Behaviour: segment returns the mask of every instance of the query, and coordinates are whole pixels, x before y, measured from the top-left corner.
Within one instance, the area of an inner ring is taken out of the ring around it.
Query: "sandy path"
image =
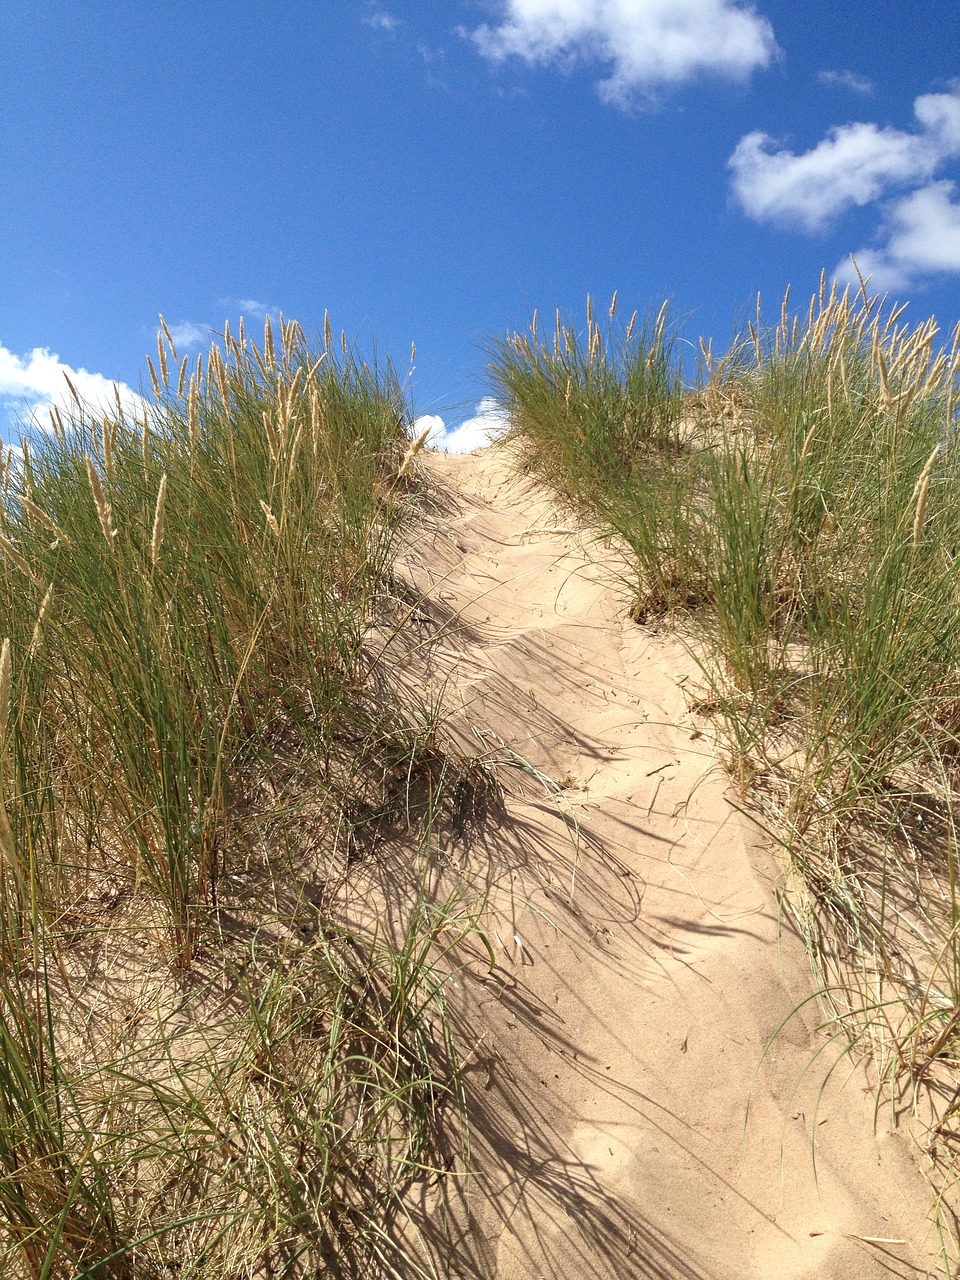
[[[455,1276],[624,1280],[632,1278],[913,1277],[937,1274],[935,1241],[917,1148],[904,1130],[891,1135],[859,1071],[844,1062],[817,1103],[831,1048],[804,1071],[824,1043],[813,1004],[786,1023],[758,1072],[764,1046],[810,990],[809,966],[798,940],[778,928],[773,886],[778,872],[755,828],[728,803],[727,784],[688,713],[678,681],[691,665],[675,643],[630,624],[609,572],[611,552],[579,550],[538,489],[511,475],[503,457],[491,450],[459,458],[431,455],[426,466],[456,500],[440,521],[441,534],[416,547],[417,578],[434,582],[442,605],[457,617],[441,640],[441,666],[490,750],[500,740],[564,786],[559,804],[519,772],[504,816],[473,845],[450,852],[451,866],[486,867],[491,881],[497,972],[463,976],[460,1018],[469,1044],[475,1175],[460,1197],[461,1240],[448,1272]]]

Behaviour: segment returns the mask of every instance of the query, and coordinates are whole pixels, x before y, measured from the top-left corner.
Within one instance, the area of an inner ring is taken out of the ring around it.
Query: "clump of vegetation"
[[[944,347],[933,321],[912,329],[881,299],[823,288],[802,317],[785,300],[777,326],[764,330],[759,318],[721,360],[705,349],[694,390],[684,380],[664,310],[651,327],[619,326],[613,305],[603,329],[589,306],[585,335],[559,318],[552,334],[538,326],[492,344],[491,371],[520,459],[591,523],[620,536],[635,566],[636,618],[648,623],[671,618],[688,638],[706,677],[698,708],[717,717],[727,766],[789,851],[794,876],[786,898],[806,938],[835,1015],[855,1043],[871,1043],[897,1097],[927,1085],[940,1095],[940,1120],[930,1150],[945,1155],[960,1113],[960,946],[956,816],[960,794],[960,438],[956,416],[960,329]]]
[[[5,460],[0,536],[0,1271],[27,1279],[107,1278],[420,1274],[399,1215],[405,1187],[451,1166],[462,1094],[443,1001],[444,957],[475,924],[464,901],[432,902],[423,870],[455,791],[460,809],[477,771],[443,747],[441,725],[391,676],[390,639],[402,630],[406,611],[389,592],[397,535],[412,495],[409,416],[397,378],[330,344],[312,351],[298,326],[282,323],[277,345],[268,321],[262,347],[229,332],[191,367],[164,329],[152,364],[153,402],[103,415],[77,403]],[[348,891],[379,841],[402,837],[409,893],[383,913],[382,887],[368,874],[359,899]]]

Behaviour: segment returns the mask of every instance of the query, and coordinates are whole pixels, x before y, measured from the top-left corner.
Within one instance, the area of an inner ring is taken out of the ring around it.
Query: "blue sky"
[[[0,400],[8,407],[61,396],[63,368],[94,398],[111,378],[138,388],[161,312],[188,350],[243,313],[254,326],[276,310],[318,333],[328,308],[334,326],[406,367],[412,340],[418,347],[412,389],[417,413],[468,427],[456,440],[470,443],[485,394],[483,340],[555,307],[582,315],[586,292],[605,300],[617,289],[622,309],[656,310],[667,296],[691,341],[704,334],[722,347],[762,293],[773,320],[788,282],[798,303],[854,252],[881,289],[909,302],[915,321],[935,313],[945,330],[960,320],[960,4],[955,0],[804,0],[426,0],[212,4],[209,0],[7,0],[0,13],[0,91],[4,132],[0,163]]]

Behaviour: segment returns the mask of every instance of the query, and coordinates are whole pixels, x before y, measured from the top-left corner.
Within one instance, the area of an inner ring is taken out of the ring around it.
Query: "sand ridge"
[[[923,1156],[907,1125],[892,1133],[860,1067],[844,1058],[824,1091],[823,1076],[840,1053],[821,1032],[804,948],[778,919],[775,889],[781,871],[756,827],[736,809],[706,734],[688,709],[682,685],[696,670],[678,642],[630,623],[612,547],[584,542],[529,480],[515,475],[504,452],[491,448],[466,456],[426,454],[425,467],[450,500],[434,531],[414,545],[409,569],[421,590],[431,585],[445,616],[434,675],[480,733],[483,749],[516,754],[561,787],[541,787],[534,772],[513,771],[504,815],[450,857],[487,873],[496,970],[465,970],[453,995],[467,1060],[474,1170],[452,1207],[455,1250],[442,1250],[448,1275],[506,1280],[728,1280],[939,1275],[928,1188],[918,1169]]]

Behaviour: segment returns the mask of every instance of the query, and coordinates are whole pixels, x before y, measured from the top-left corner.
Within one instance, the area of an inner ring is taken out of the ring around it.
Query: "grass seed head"
[[[262,414],[262,421],[268,444],[268,448],[272,462],[276,463],[279,453],[279,439],[268,411],[263,409]]]
[[[112,509],[103,489],[101,481],[92,459],[88,454],[86,458],[86,465],[88,480],[103,533],[109,547],[112,551],[115,545],[116,531],[112,523]]]
[[[217,349],[212,348],[208,361],[208,375],[211,364],[213,368],[214,378],[220,398],[222,407],[225,411],[229,411],[230,401],[230,391],[229,382],[224,361]]]
[[[876,349],[876,358],[881,384],[881,403],[884,411],[889,412],[894,406],[894,397],[891,389],[887,363],[878,342]]]
[[[595,325],[590,333],[589,348],[589,355],[592,360],[599,360],[602,352],[602,345],[599,325]]]
[[[259,503],[264,514],[267,526],[276,537],[280,537],[280,527],[272,510],[268,504],[261,499]]]
[[[33,659],[39,646],[43,631],[43,627],[53,594],[53,583],[51,582],[44,596],[34,627],[27,653],[28,659]]]
[[[162,393],[160,383],[158,379],[157,374],[152,361],[148,354],[146,360],[151,379],[152,386],[155,398],[159,402],[162,398]]]
[[[816,433],[818,424],[815,421],[808,430],[805,437],[799,454],[797,460],[797,467],[798,471],[804,461],[813,443]]]
[[[657,342],[662,342],[664,336],[669,305],[669,300],[665,299],[658,313],[654,326],[654,334]]]
[[[20,504],[28,516],[36,520],[59,539],[65,540],[65,536],[55,521],[32,500],[24,495],[20,497]]]
[[[158,358],[162,381],[165,389],[169,389],[169,376],[165,346],[162,339],[162,335],[158,332],[157,341]]]
[[[425,445],[431,431],[432,427],[425,427],[407,449],[397,473],[397,479],[403,478],[407,474],[414,459]]]
[[[928,498],[929,486],[932,472],[941,448],[939,442],[927,460],[914,489],[913,498],[916,504],[912,535],[912,550],[916,553],[922,533]]]
[[[167,488],[167,474],[164,474],[161,479],[156,500],[152,531],[150,556],[152,565],[156,567],[162,543],[164,523],[165,503]]]
[[[177,361],[178,357],[176,348],[172,336],[165,320],[161,313],[159,319],[160,326],[169,346],[169,348],[174,360]]]
[[[68,375],[64,371],[63,375],[71,395],[79,409],[83,410],[83,404],[79,395],[76,387]]]
[[[41,586],[41,581],[26,560],[20,553],[8,537],[0,533],[0,552],[26,577],[37,586]]]

